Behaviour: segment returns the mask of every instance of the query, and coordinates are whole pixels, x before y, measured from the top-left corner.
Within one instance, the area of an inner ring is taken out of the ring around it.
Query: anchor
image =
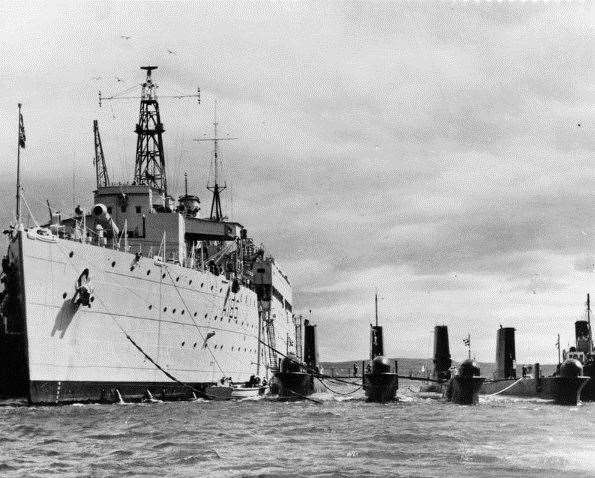
[[[77,307],[81,305],[91,308],[91,302],[95,299],[92,297],[93,289],[89,277],[89,269],[85,268],[77,280],[75,284],[75,293],[72,299],[72,301]]]

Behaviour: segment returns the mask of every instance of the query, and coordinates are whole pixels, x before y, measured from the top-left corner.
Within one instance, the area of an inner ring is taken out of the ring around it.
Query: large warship
[[[278,353],[295,354],[296,334],[302,325],[294,322],[291,285],[274,260],[250,238],[245,227],[225,217],[220,203],[223,187],[218,181],[218,152],[217,119],[213,138],[215,181],[207,186],[212,193],[210,215],[202,218],[200,198],[187,190],[175,201],[167,186],[162,124],[153,73],[157,66],[146,66],[141,89],[134,178],[132,182],[120,183],[110,182],[97,121],[93,123],[97,185],[90,210],[78,206],[72,217],[64,219],[53,213],[51,222],[26,229],[21,218],[21,188],[17,177],[17,222],[5,231],[10,245],[2,261],[2,282],[4,286],[0,299],[0,398],[23,398],[32,403],[58,403],[82,401],[113,401],[124,397],[152,395],[167,399],[205,395],[206,391],[219,383],[254,383],[254,379],[273,372],[278,364]],[[24,144],[24,138],[19,137],[19,153]]]

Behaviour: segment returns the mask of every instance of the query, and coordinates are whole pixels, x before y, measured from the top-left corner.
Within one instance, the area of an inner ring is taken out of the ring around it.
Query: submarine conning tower
[[[433,356],[434,370],[434,378],[448,378],[449,372],[452,362],[449,348],[448,327],[445,325],[437,325],[434,329],[434,352]]]
[[[370,360],[373,360],[375,357],[384,355],[383,346],[383,331],[382,326],[376,325],[371,325],[370,334]]]
[[[501,327],[497,330],[496,359],[496,370],[494,373],[494,379],[516,379],[516,361],[515,338],[515,328],[511,327]]]
[[[316,341],[316,325],[312,325],[307,319],[304,322],[304,340],[303,355],[304,361],[307,367],[311,368],[315,368],[318,363],[318,353]]]

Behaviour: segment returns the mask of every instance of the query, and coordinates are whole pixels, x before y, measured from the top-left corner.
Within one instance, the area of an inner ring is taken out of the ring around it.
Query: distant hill
[[[422,367],[425,366],[426,370],[431,371],[433,367],[432,359],[393,358],[389,359],[398,361],[399,374],[405,375],[422,376]],[[328,362],[321,362],[320,364],[323,368],[325,373],[330,374],[332,369],[336,375],[353,375],[353,364],[356,363],[358,368],[358,373],[361,374],[361,368],[362,360],[356,361]],[[491,378],[496,368],[495,363],[479,362],[481,375]],[[556,366],[552,364],[541,364],[542,374],[549,375],[555,370]],[[522,364],[517,365],[517,376],[521,377],[521,368]],[[458,364],[454,360],[453,364]]]

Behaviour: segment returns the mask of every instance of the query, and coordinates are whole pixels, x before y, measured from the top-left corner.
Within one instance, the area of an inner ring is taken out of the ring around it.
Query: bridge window
[[[141,210],[141,206],[136,206],[135,209],[137,214],[140,214],[142,209]]]
[[[126,213],[127,209],[127,207],[123,205],[122,207],[121,205],[121,211],[122,213]]]
[[[107,212],[110,214],[112,214],[112,207],[110,206],[108,207],[107,208]]]

